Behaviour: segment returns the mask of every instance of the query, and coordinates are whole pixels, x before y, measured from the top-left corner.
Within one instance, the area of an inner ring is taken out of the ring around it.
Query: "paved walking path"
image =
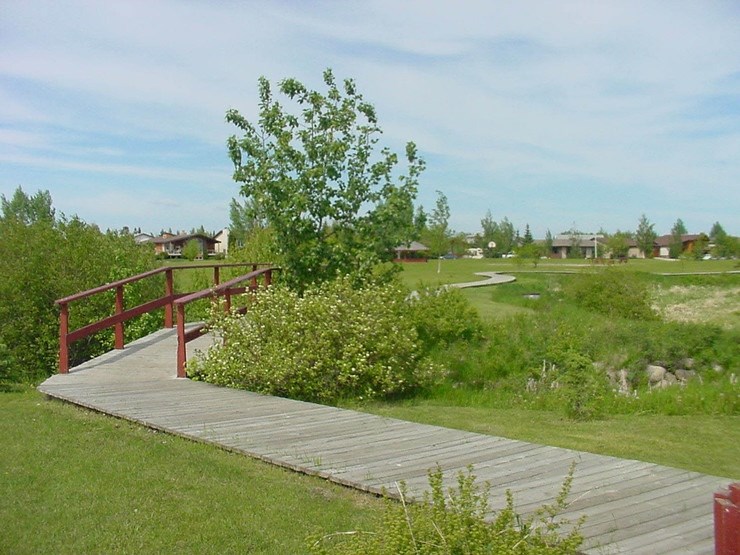
[[[38,387],[44,394],[171,433],[208,443],[369,492],[393,491],[396,482],[404,479],[415,496],[427,488],[427,470],[439,464],[449,477],[472,464],[479,479],[492,482],[491,504],[494,509],[503,507],[505,489],[513,491],[517,508],[525,513],[553,500],[572,462],[577,463],[567,516],[574,519],[585,513],[586,554],[713,553],[712,493],[732,480],[656,465],[409,422],[352,411],[214,386],[175,377],[176,336],[173,330],[162,330],[128,345],[123,351],[112,351],[73,369],[68,375],[54,375]],[[206,348],[210,339],[206,335],[188,346]]]
[[[451,284],[452,287],[461,288],[466,288],[502,284],[512,282],[516,280],[515,276],[501,274],[497,272],[476,272],[475,275],[486,277],[487,279],[470,282]]]

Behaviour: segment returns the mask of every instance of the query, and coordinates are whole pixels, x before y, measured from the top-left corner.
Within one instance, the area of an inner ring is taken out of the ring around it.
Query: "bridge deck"
[[[54,375],[38,387],[44,394],[171,433],[213,444],[276,464],[373,493],[394,489],[395,482],[405,479],[413,496],[427,488],[427,470],[439,464],[450,477],[471,463],[477,476],[492,483],[491,507],[502,508],[506,488],[514,493],[517,509],[524,512],[553,501],[573,460],[577,463],[567,516],[574,519],[585,513],[585,553],[713,553],[712,493],[733,480],[651,464],[380,417],[353,411],[256,394],[175,378],[175,331],[163,330],[128,345],[123,351],[113,351],[73,369],[68,375]],[[189,348],[206,348],[210,339],[206,336],[191,343]]]

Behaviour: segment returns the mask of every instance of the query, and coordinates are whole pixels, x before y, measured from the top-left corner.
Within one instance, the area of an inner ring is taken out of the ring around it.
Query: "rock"
[[[677,369],[674,373],[677,379],[683,382],[686,382],[697,376],[696,371],[692,370],[682,369]]]
[[[627,369],[620,369],[618,373],[619,385],[619,393],[622,394],[629,395],[631,391],[631,385],[628,378],[629,373]]]
[[[712,365],[712,369],[717,373],[722,373],[724,370],[724,368],[720,365],[721,364],[715,363]]]
[[[694,368],[695,364],[695,360],[692,358],[685,358],[682,362],[682,364],[686,369],[690,370]]]
[[[666,372],[666,368],[662,366],[656,365],[647,365],[646,370],[647,375],[649,384],[658,384],[664,379]]]
[[[667,383],[669,385],[674,385],[678,381],[676,377],[673,373],[669,372],[666,372],[664,376],[663,381]]]

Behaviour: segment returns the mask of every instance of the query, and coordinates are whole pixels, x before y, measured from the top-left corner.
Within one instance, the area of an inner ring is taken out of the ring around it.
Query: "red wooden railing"
[[[740,482],[736,482],[729,485],[728,489],[719,491],[714,494],[714,517],[715,539],[715,555],[738,555],[740,552]]]
[[[174,307],[177,306],[178,326],[178,377],[184,377],[185,356],[180,357],[180,351],[185,351],[185,343],[203,334],[202,330],[204,326],[197,326],[185,333],[185,305],[201,298],[221,296],[225,296],[227,309],[231,307],[231,296],[245,291],[249,289],[254,290],[258,285],[258,277],[263,276],[266,287],[272,280],[272,272],[278,269],[268,264],[260,263],[236,263],[230,264],[186,265],[159,268],[66,297],[54,301],[60,308],[59,373],[69,373],[69,347],[74,342],[106,329],[114,328],[114,349],[124,349],[124,322],[148,312],[164,307],[164,328],[173,328]],[[115,303],[113,315],[71,331],[69,329],[69,311],[71,303],[106,292],[115,290]],[[125,285],[158,275],[165,274],[165,289],[164,296],[125,310],[124,293]],[[213,287],[191,294],[174,292],[173,271],[192,269],[208,269],[213,268]],[[252,271],[220,285],[220,269],[225,267],[251,267]],[[250,287],[234,287],[245,281],[251,281]]]

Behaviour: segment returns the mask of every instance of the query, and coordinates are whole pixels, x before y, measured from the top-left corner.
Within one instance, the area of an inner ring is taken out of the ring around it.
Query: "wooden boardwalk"
[[[439,464],[449,477],[472,463],[476,476],[492,483],[491,507],[502,508],[506,488],[514,493],[517,509],[525,513],[554,500],[573,460],[577,465],[566,518],[586,515],[584,552],[596,554],[714,553],[712,494],[733,480],[657,465],[380,417],[358,412],[229,389],[175,377],[175,331],[163,330],[128,345],[124,350],[110,352],[73,369],[68,375],[54,375],[38,387],[44,394],[171,433],[208,443],[376,494],[384,488],[393,490],[396,482],[404,479],[415,496],[427,487],[427,470]],[[203,337],[191,343],[188,349],[208,347],[209,337]]]

